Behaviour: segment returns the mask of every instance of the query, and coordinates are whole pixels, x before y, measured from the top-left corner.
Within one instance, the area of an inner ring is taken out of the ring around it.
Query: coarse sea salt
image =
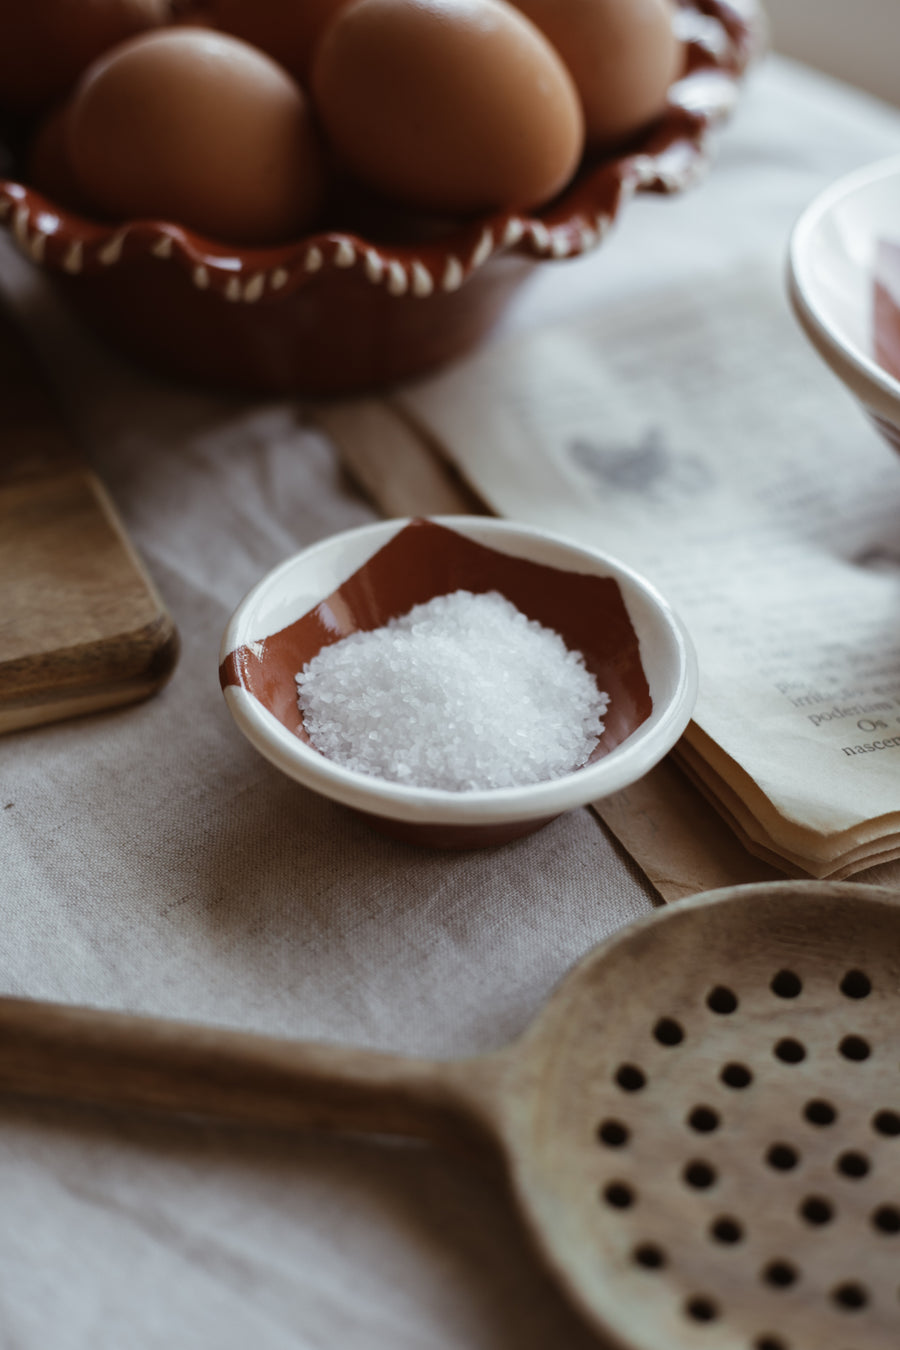
[[[299,705],[311,743],[325,756],[350,769],[397,783],[457,792],[527,785],[564,776],[586,762],[603,731],[609,696],[599,690],[580,653],[569,650],[558,633],[530,619],[497,591],[480,594],[462,590],[434,598],[374,631],[354,633],[322,649],[296,676]]]

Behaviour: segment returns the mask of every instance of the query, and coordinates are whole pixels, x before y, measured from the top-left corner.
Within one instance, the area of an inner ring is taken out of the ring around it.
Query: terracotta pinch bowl
[[[609,796],[636,781],[664,757],[685,730],[697,696],[697,669],[693,646],[678,617],[653,587],[620,561],[536,528],[492,518],[455,516],[413,520],[390,520],[334,535],[283,561],[242,599],[225,630],[220,651],[220,680],[229,710],[241,731],[269,761],[299,783],[362,814],[373,826],[394,837],[432,847],[470,848],[500,844],[531,832],[565,811]],[[526,786],[463,792],[402,784],[350,770],[321,754],[309,741],[297,703],[295,675],[325,646],[357,631],[372,631],[429,599],[459,590],[498,591],[528,617],[559,633],[570,650],[581,652],[588,670],[611,697],[603,734],[587,765],[557,779]]]

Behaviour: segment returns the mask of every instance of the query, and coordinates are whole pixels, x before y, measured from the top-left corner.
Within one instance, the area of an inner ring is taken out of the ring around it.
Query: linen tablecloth
[[[8,736],[0,742],[0,991],[412,1053],[451,1057],[497,1047],[523,1029],[565,970],[589,947],[654,905],[654,890],[591,812],[572,812],[530,838],[499,849],[457,855],[425,852],[385,840],[343,811],[288,781],[254,752],[233,727],[217,685],[217,647],[228,615],[247,588],[288,553],[375,515],[306,409],[293,400],[244,401],[189,391],[135,370],[84,335],[6,238],[0,241],[0,283],[25,320],[93,466],[108,487],[180,630],[184,649],[172,681],[159,696],[137,707]],[[170,1124],[0,1101],[0,1347],[4,1350],[258,1349],[575,1350],[597,1344],[541,1274],[503,1195],[459,1164],[424,1148]],[[900,148],[900,114],[773,58],[752,76],[734,122],[719,135],[711,177],[685,198],[631,202],[611,240],[585,260],[545,267],[509,322],[534,322],[699,269],[709,255],[782,241],[807,199],[837,174]]]

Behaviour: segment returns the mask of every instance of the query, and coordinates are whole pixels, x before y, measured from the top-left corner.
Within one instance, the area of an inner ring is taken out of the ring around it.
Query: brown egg
[[[212,0],[210,8],[213,19],[221,29],[240,37],[264,50],[304,82],[308,79],[314,50],[322,31],[348,0]]]
[[[658,116],[664,108],[668,89],[684,66],[684,49],[673,28],[673,0],[512,0],[550,40],[570,70],[583,102],[587,143],[596,147],[608,146],[631,135]]]
[[[258,245],[286,240],[305,229],[318,213],[322,195],[321,161],[307,101],[298,84],[268,56],[236,38],[201,28],[174,28],[129,40],[95,62],[76,88],[66,125],[69,162],[84,197],[103,213],[117,218],[165,218],[226,242]]]
[[[171,14],[168,0],[8,0],[0,5],[0,106],[14,112],[30,114],[45,108],[64,94],[94,58],[124,38],[167,22]]]
[[[507,207],[528,208],[547,201],[565,185],[577,166],[583,143],[583,120],[577,92],[562,61],[534,25],[503,0],[352,0],[325,30],[314,59],[311,87],[319,119],[337,154],[354,174],[385,196],[411,206],[453,214]]]

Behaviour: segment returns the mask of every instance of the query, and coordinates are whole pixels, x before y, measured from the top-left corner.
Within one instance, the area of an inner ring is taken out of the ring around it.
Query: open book
[[[694,720],[677,751],[680,764],[753,853],[784,870],[819,877],[845,877],[900,855],[900,462],[811,350],[787,309],[779,263],[769,257],[709,278],[717,303],[693,283],[493,345],[441,374],[398,391],[390,400],[352,407],[353,435],[408,443],[438,447],[490,511],[559,532],[623,559],[653,581],[681,612],[698,648],[702,687]]]

